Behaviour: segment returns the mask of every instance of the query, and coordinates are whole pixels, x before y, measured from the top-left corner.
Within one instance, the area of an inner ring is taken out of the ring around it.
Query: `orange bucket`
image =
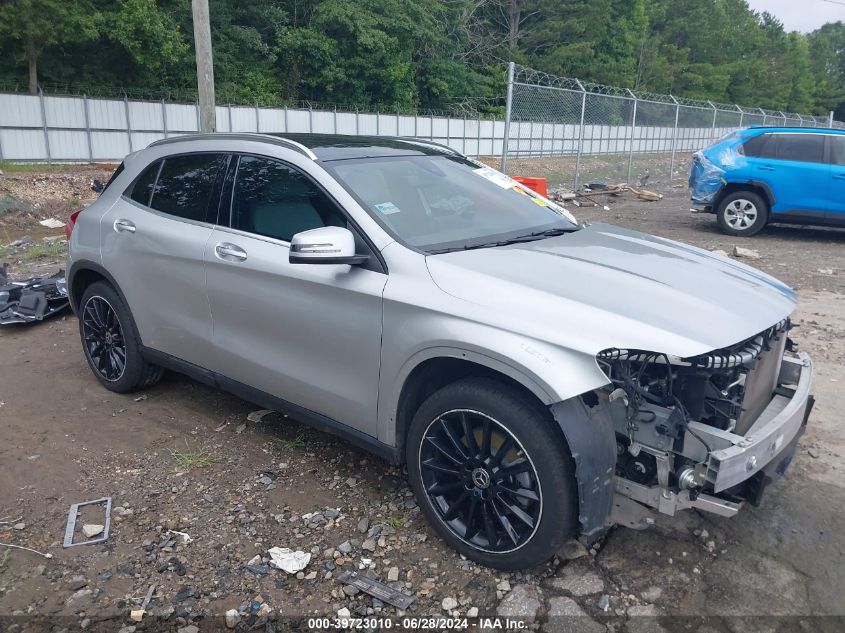
[[[546,198],[548,197],[547,182],[547,178],[533,177],[523,177],[513,176],[513,179],[542,196]]]

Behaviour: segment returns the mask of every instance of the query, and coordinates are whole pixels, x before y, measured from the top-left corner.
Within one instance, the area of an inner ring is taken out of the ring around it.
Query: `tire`
[[[144,360],[140,351],[139,337],[128,307],[111,285],[104,281],[99,281],[90,285],[84,292],[79,305],[79,328],[82,347],[90,368],[100,383],[108,390],[119,393],[126,393],[152,386],[162,378],[165,369]]]
[[[720,201],[716,210],[717,220],[720,230],[725,233],[734,236],[752,236],[757,234],[765,227],[769,214],[768,205],[764,199],[756,193],[749,191],[736,191],[727,195]]]
[[[425,516],[442,538],[462,555],[483,565],[508,571],[532,567],[548,561],[577,530],[577,494],[571,456],[547,411],[515,388],[493,379],[477,377],[463,379],[444,387],[430,396],[420,407],[412,421],[406,445],[406,457],[410,483]]]

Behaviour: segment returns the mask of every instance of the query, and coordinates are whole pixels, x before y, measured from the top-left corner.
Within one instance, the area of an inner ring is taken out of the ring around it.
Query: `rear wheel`
[[[415,415],[409,432],[406,453],[410,482],[422,510],[443,539],[462,554],[482,564],[505,570],[522,569],[540,564],[550,559],[567,539],[574,535],[577,525],[575,482],[568,450],[552,426],[554,422],[542,407],[511,386],[486,378],[468,378],[444,387],[426,400]]]
[[[111,391],[123,393],[151,386],[161,378],[164,372],[163,368],[146,362],[141,355],[137,332],[127,306],[112,286],[103,281],[98,281],[87,288],[80,302],[79,321],[80,335],[84,352],[90,368],[101,384]]]
[[[768,206],[761,196],[751,191],[738,191],[729,194],[721,200],[716,210],[718,225],[724,233],[736,236],[751,236],[760,232],[765,226],[768,216]]]

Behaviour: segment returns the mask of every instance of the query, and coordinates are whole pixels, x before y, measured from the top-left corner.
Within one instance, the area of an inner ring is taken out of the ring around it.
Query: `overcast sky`
[[[767,11],[777,17],[783,24],[787,31],[797,30],[803,32],[808,32],[814,30],[826,22],[845,21],[845,4],[836,4],[822,0],[747,0],[750,7],[758,12]],[[836,1],[845,3],[845,0]]]

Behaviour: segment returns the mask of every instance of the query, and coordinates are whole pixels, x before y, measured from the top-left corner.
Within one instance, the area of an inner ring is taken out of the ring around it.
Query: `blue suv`
[[[751,236],[757,234],[768,222],[835,225],[845,226],[845,130],[815,128],[755,127],[731,133],[693,156],[689,179],[693,205],[716,214],[719,227],[724,233],[737,236]]]

